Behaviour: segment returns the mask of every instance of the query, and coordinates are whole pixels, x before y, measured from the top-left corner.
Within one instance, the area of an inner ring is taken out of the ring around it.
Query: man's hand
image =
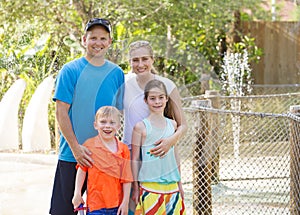
[[[91,167],[92,166],[94,161],[93,160],[91,157],[91,155],[92,153],[85,147],[81,145],[77,145],[79,146],[73,151],[74,156],[76,160],[79,165],[87,167]]]

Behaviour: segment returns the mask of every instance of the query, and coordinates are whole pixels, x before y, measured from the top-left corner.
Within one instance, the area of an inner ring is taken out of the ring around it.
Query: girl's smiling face
[[[167,103],[168,99],[164,90],[157,87],[150,89],[146,98],[145,97],[145,101],[148,105],[150,111],[152,112],[163,113]]]

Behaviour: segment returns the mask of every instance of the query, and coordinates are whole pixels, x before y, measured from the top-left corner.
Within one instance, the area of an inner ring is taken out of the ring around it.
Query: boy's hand
[[[72,201],[74,208],[75,209],[77,209],[80,205],[81,204],[85,204],[84,200],[83,199],[80,195],[74,195]]]

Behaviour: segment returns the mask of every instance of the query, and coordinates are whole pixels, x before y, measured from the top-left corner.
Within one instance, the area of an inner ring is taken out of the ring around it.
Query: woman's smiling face
[[[130,56],[130,64],[133,72],[137,74],[143,73],[146,72],[151,72],[152,67],[154,62],[154,60],[149,51],[146,47],[141,47],[131,51]]]

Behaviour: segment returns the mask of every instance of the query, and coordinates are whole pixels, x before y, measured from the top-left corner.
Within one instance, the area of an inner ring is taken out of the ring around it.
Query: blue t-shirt
[[[83,144],[87,139],[97,135],[97,132],[93,125],[95,114],[98,109],[103,106],[110,105],[114,106],[121,110],[123,109],[124,81],[124,74],[121,68],[112,62],[106,60],[102,66],[94,66],[87,61],[85,57],[81,57],[68,63],[63,66],[56,79],[55,93],[54,94],[53,101],[59,100],[71,105],[70,107],[69,114],[73,128],[75,134],[79,144]],[[60,160],[72,162],[76,162],[69,146],[62,134],[60,138],[59,157]]]

